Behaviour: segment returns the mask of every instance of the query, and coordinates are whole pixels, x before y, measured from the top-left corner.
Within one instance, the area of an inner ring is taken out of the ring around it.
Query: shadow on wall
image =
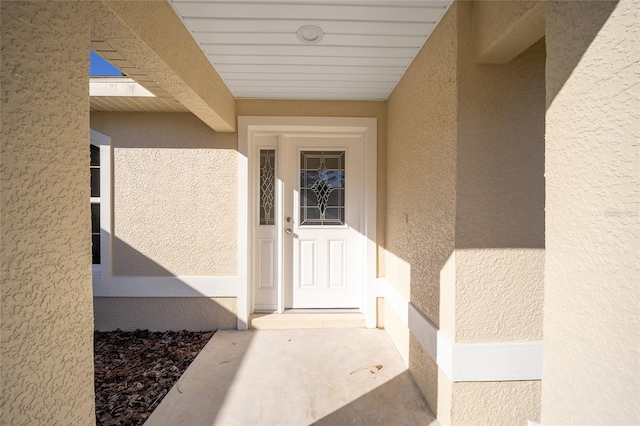
[[[546,90],[547,108],[549,107],[572,73],[593,41],[607,21],[619,2],[618,0],[600,1],[595,2],[589,1],[561,2],[565,15],[560,15],[547,6],[547,16],[554,14],[555,19],[566,20],[565,25],[559,25],[558,28],[570,27],[574,36],[569,40],[565,40],[556,33],[549,41],[548,50],[562,50],[562,56],[564,63],[561,68],[553,68],[553,74],[556,79],[552,81],[547,80]],[[567,20],[566,16],[578,16],[578,15],[591,17],[581,21]],[[583,13],[576,15],[576,13],[566,14],[570,7],[576,12],[588,9],[588,13]],[[571,43],[571,49],[564,49],[563,44]]]
[[[143,288],[152,295],[154,285],[163,291],[169,287],[173,294],[194,294],[188,297],[94,297],[94,328],[99,331],[109,331],[117,329],[128,331],[139,329],[148,329],[152,331],[180,330],[199,331],[206,331],[220,329],[235,329],[237,325],[237,299],[233,297],[224,297],[212,298],[204,295],[181,280],[161,265],[119,240],[113,247],[126,247],[125,252],[132,259],[145,265],[145,270],[157,274],[157,276],[144,275],[132,276],[113,276],[114,282],[93,284],[103,286],[115,285],[119,287],[134,286],[139,289]],[[144,295],[145,291],[140,290]],[[185,288],[175,288],[180,286]]]

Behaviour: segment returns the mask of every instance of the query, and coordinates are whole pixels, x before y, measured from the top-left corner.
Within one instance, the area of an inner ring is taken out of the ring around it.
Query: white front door
[[[284,176],[283,241],[285,296],[285,308],[360,308],[363,265],[363,207],[363,175],[362,164],[363,137],[355,136],[285,136],[283,143],[284,153]]]

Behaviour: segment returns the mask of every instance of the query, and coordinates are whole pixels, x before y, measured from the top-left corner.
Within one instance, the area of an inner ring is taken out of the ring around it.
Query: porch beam
[[[106,42],[128,62],[192,112],[215,131],[224,132],[235,132],[236,126],[235,99],[220,77],[167,2],[149,1],[138,1],[134,2],[117,0],[92,2],[91,19],[92,39]],[[136,75],[130,75],[135,81]]]
[[[475,0],[473,4],[473,37],[477,63],[498,64],[507,63],[522,53],[545,35],[545,9],[543,0],[498,2],[497,1]]]

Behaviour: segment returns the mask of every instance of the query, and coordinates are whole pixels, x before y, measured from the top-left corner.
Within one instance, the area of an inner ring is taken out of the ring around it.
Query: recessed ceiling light
[[[297,30],[297,39],[304,44],[316,44],[320,42],[323,38],[324,34],[323,30],[319,27],[314,25],[304,25]]]

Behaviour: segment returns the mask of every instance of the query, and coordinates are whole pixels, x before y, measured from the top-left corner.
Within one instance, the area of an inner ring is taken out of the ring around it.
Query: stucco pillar
[[[443,270],[441,283],[439,361],[450,353],[451,367],[441,364],[438,379],[438,417],[441,423],[454,425],[475,424],[510,425],[540,419],[540,363],[534,363],[541,360],[544,253],[544,188],[545,46],[542,40],[527,45],[508,62],[498,65],[479,64],[475,56],[473,25],[477,3],[460,2],[458,6],[458,84],[455,249],[448,266]],[[517,2],[492,2],[497,17],[509,16],[513,9],[522,6]],[[497,26],[496,20],[485,19],[484,26]]]
[[[2,134],[1,159],[1,265],[2,283],[1,390],[0,423],[14,425],[55,424],[84,425],[95,424],[93,370],[90,213],[89,202],[89,15],[87,2],[17,2],[4,0],[0,2],[1,34],[1,112]]]
[[[548,2],[546,6],[547,40],[546,84],[547,100],[546,129],[546,243],[544,313],[544,348],[542,392],[542,424],[640,424],[640,271],[639,238],[640,167],[639,156],[640,125],[639,118],[640,34],[638,1],[624,0],[620,2]]]

